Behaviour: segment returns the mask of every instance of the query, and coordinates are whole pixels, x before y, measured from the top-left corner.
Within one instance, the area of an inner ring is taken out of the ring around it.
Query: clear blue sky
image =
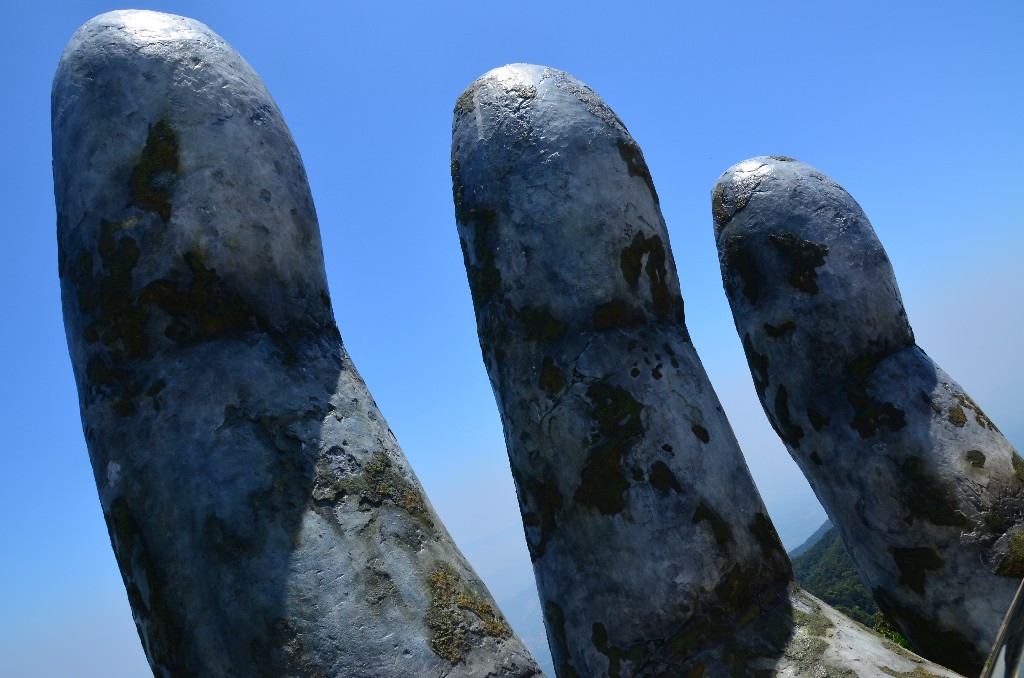
[[[658,188],[678,264],[691,334],[735,429],[766,503],[788,547],[795,546],[821,523],[823,512],[770,429],[756,400],[721,284],[712,233],[709,190],[731,164],[756,155],[783,154],[814,164],[848,189],[865,208],[892,260],[919,344],[974,397],[1019,449],[1024,448],[1024,363],[1021,359],[1024,226],[1020,184],[1024,3],[1007,2],[702,3],[508,2],[311,3],[206,2],[136,4],[196,18],[227,38],[261,74],[285,115],[305,160],[319,214],[333,301],[345,343],[446,524],[500,601],[517,601],[531,581],[500,425],[478,348],[470,298],[455,230],[448,169],[451,113],[456,96],[477,76],[506,62],[527,61],[565,69],[594,87],[619,114],[643,148]],[[0,488],[0,675],[137,677],[146,669],[106,534],[85,449],[60,314],[49,138],[49,85],[62,48],[80,23],[116,5],[68,1],[6,3],[1,15],[7,31],[0,46],[6,95],[0,113],[4,158],[0,169],[10,256],[0,271],[3,463]]]

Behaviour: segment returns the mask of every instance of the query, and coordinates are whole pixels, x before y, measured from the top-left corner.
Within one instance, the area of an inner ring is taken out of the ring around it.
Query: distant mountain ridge
[[[826,520],[824,524],[802,544],[790,552],[795,580],[807,591],[853,619],[869,627],[874,626],[879,610],[871,595],[862,584],[850,558],[830,521]]]
[[[824,523],[811,535],[801,544],[788,552],[789,557],[792,559],[798,557],[819,541],[833,526],[830,520],[826,519]]]

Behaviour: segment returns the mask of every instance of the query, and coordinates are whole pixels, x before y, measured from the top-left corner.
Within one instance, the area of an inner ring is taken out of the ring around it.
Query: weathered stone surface
[[[975,402],[916,345],[887,256],[859,205],[846,191],[812,167],[790,159],[765,157],[746,161],[728,169],[713,189],[712,206],[724,283],[759,397],[769,419],[806,476],[839,532],[861,576],[877,601],[922,655],[968,674],[978,674],[1024,570],[1024,463]]]
[[[491,71],[471,85],[457,101],[453,128],[452,171],[456,219],[475,307],[483,357],[497,399],[558,676],[819,675],[829,667],[852,671],[860,653],[843,649],[836,634],[812,632],[805,623],[809,597],[791,583],[791,567],[753,483],[728,422],[687,335],[676,270],[655,188],[641,151],[620,120],[590,88],[564,72],[520,63]],[[846,641],[892,667],[914,668],[880,638],[860,629]]]
[[[67,336],[79,392],[82,420],[105,517],[146,653],[157,676],[536,676],[538,669],[442,526],[343,346],[334,322],[324,272],[317,221],[302,163],[278,108],[248,64],[219,37],[197,22],[164,14],[128,11],[101,15],[78,30],[60,61],[53,88],[53,144],[61,284]]]

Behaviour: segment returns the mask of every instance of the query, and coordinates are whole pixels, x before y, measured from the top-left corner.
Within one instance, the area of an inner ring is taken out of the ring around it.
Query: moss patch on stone
[[[976,423],[981,426],[993,431],[999,432],[996,426],[970,397],[963,393],[957,393],[956,398],[961,407],[972,412]]]
[[[450,564],[444,563],[431,572],[428,578],[430,602],[426,620],[429,633],[428,644],[436,654],[454,664],[463,661],[472,644],[471,635],[501,638],[510,638],[511,629],[500,613],[469,586]]]
[[[965,426],[967,422],[967,418],[963,408],[958,405],[949,407],[947,417],[950,423],[957,427],[961,428]]]
[[[968,450],[965,454],[965,458],[969,465],[975,468],[982,468],[985,466],[986,456],[981,450]]]
[[[1024,578],[1024,529],[1018,526],[1011,529],[1008,534],[1006,549],[998,561],[995,571],[997,575],[1019,579]]]
[[[1014,473],[1018,480],[1024,482],[1024,461],[1018,453],[1014,452],[1011,455],[1011,462]]]
[[[916,667],[911,671],[899,672],[892,668],[887,666],[879,666],[880,671],[895,678],[941,678],[938,674],[928,671],[922,667]]]
[[[418,488],[406,479],[386,452],[381,451],[370,457],[361,464],[353,459],[351,473],[339,474],[332,470],[328,457],[321,457],[314,470],[312,496],[315,500],[334,503],[349,496],[356,497],[359,505],[365,509],[389,505],[400,508],[414,517],[429,521],[424,497]],[[332,452],[339,454],[341,448],[332,448]]]

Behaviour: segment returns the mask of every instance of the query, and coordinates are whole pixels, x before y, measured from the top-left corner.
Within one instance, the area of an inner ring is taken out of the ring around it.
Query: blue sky
[[[567,70],[594,87],[623,119],[643,149],[656,183],[678,265],[691,335],[741,442],[756,481],[787,546],[796,546],[825,516],[764,418],[758,405],[721,285],[710,217],[710,188],[725,168],[751,156],[782,153],[813,164],[848,189],[863,206],[889,253],[920,345],[973,396],[1016,446],[1024,449],[1024,363],[1021,359],[1024,232],[1018,164],[1023,155],[1020,37],[1024,8],[1020,2],[692,3],[518,2],[239,3],[234,2],[138,2],[135,6],[198,18],[227,39],[260,73],[283,111],[305,161],[319,214],[332,295],[343,339],[449,530],[502,602],[526,611],[531,578],[499,421],[476,341],[472,308],[454,224],[448,165],[452,106],[465,85],[492,67],[523,60]],[[71,0],[6,4],[1,14],[7,29],[0,47],[7,98],[0,114],[5,161],[0,167],[10,255],[0,271],[0,302],[5,320],[0,357],[0,412],[4,442],[0,494],[0,674],[12,676],[139,676],[146,670],[103,523],[82,434],[60,312],[49,140],[49,87],[61,51],[78,25],[115,5]]]

